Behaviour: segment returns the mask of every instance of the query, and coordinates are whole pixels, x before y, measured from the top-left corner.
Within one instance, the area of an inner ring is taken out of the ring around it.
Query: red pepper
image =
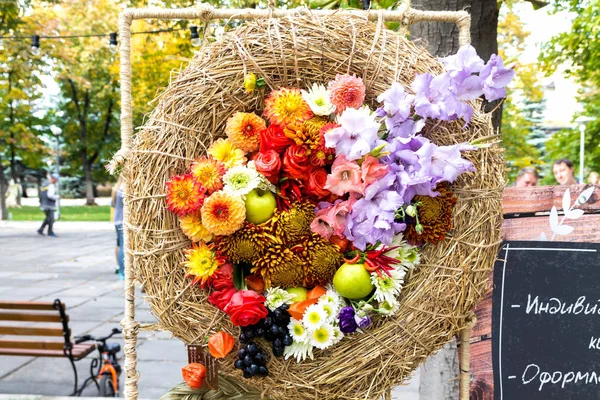
[[[379,265],[378,265],[372,260],[367,258],[364,265],[365,269],[370,272],[374,272],[378,270],[379,269]]]
[[[353,258],[349,259],[345,257],[344,258],[345,262],[349,264],[355,264],[360,260],[361,256],[361,255],[358,251],[355,256]]]
[[[385,246],[381,246],[383,247],[381,249],[367,252],[367,257],[370,259],[374,259],[380,256],[385,250]]]

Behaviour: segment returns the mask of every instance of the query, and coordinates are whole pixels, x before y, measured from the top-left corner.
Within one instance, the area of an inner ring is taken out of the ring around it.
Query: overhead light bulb
[[[40,36],[38,35],[34,35],[32,36],[31,53],[36,56],[40,55],[41,51],[40,50]]]
[[[109,34],[110,37],[109,42],[109,49],[113,54],[117,53],[118,49],[117,33],[115,32]]]
[[[190,37],[192,46],[197,47],[201,46],[201,40],[198,31],[198,27],[196,26],[190,26],[190,31],[191,35]]]

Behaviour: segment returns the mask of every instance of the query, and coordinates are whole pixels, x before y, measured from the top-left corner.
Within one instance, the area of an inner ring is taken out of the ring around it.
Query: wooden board
[[[57,313],[49,314],[51,313],[37,313],[15,312],[6,312],[0,311],[0,321],[21,321],[44,322],[61,322],[61,316]],[[68,322],[68,315],[67,320]]]
[[[7,326],[0,326],[0,334],[13,335],[39,336],[63,336],[63,328],[43,328],[29,327]]]
[[[574,202],[579,194],[592,185],[573,185],[571,186],[544,186],[525,188],[506,188],[503,193],[503,212],[505,215],[520,214],[529,214],[548,211],[554,206],[562,210],[562,200],[565,190],[569,189],[572,202]],[[588,202],[578,208],[586,210],[596,210],[600,209],[600,186],[596,186],[593,194]]]
[[[21,301],[22,302],[16,301],[6,301],[0,300],[0,309],[38,310],[55,310],[53,302],[37,302],[33,301],[29,302]],[[63,303],[63,306],[66,310],[66,307]]]
[[[47,341],[25,340],[10,340],[0,339],[0,348],[25,349],[55,350],[62,350],[65,344],[64,341]]]

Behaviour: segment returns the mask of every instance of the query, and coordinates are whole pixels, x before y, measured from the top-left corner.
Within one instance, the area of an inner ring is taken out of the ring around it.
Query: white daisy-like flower
[[[395,301],[397,296],[399,295],[404,282],[403,279],[406,273],[405,269],[401,267],[402,268],[395,268],[389,271],[389,275],[383,272],[381,277],[376,273],[371,273],[371,280],[376,289],[375,292],[375,298],[378,302],[382,302],[386,301],[390,302]]]
[[[325,303],[318,304],[320,303],[316,303],[321,306],[326,313],[327,314],[326,321],[329,322],[333,322],[336,320],[339,310],[339,309],[336,305],[331,303],[325,302]]]
[[[328,285],[326,293],[319,298],[318,304],[329,304],[335,307],[339,311],[340,308],[345,305],[343,298],[338,294],[332,286]]]
[[[325,323],[310,333],[310,343],[315,347],[320,349],[324,349],[330,346],[334,343],[335,339],[335,334],[333,326],[330,324]]]
[[[291,357],[294,357],[298,363],[302,362],[308,357],[313,358],[313,346],[309,340],[306,340],[302,342],[293,342],[291,346],[286,346],[284,350],[284,355],[286,360]]]
[[[327,312],[322,305],[316,304],[308,306],[304,314],[302,321],[304,325],[308,330],[308,331],[312,331],[318,328],[327,321],[328,316]]]
[[[326,116],[331,114],[335,111],[336,107],[331,103],[330,96],[328,91],[324,85],[319,85],[314,82],[309,91],[301,90],[302,95],[303,99],[307,102],[312,112],[316,115],[322,116]]]
[[[334,325],[333,327],[334,337],[334,344],[335,344],[341,341],[344,337],[344,333],[340,330],[339,326]]]
[[[235,166],[228,170],[223,177],[224,191],[239,196],[244,196],[261,184],[261,178],[259,173],[254,169],[248,168],[244,166]]]
[[[295,295],[288,292],[278,287],[273,287],[268,289],[267,288],[266,300],[265,305],[272,311],[278,308],[284,304],[292,304]]]
[[[395,298],[392,302],[386,301],[380,304],[380,308],[376,311],[386,317],[388,317],[392,316],[398,311],[399,307],[399,303]]]
[[[307,330],[304,326],[301,321],[291,318],[288,327],[288,331],[294,342],[302,342],[306,340],[307,336]]]
[[[389,257],[394,258],[400,261],[400,264],[408,268],[412,268],[420,262],[420,253],[418,247],[409,244],[403,240],[403,234],[399,234],[394,237],[391,245],[388,247],[397,247],[396,249],[389,251],[383,254]]]

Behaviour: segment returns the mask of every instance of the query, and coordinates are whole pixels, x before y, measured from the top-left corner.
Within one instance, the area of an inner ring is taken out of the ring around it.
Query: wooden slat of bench
[[[60,314],[56,313],[55,314],[45,313],[38,313],[16,312],[8,312],[0,311],[0,321],[21,321],[44,322],[61,322]],[[67,320],[68,322],[68,315]]]
[[[62,350],[64,347],[64,341],[51,341],[29,340],[18,340],[0,339],[0,348],[23,349],[53,350]]]
[[[65,357],[63,350],[52,350],[30,349],[22,349],[6,348],[0,347],[0,355],[19,356],[44,357]],[[82,344],[78,345],[74,345],[72,350],[73,358],[78,359],[84,357],[95,349],[95,344]]]
[[[30,327],[8,326],[0,326],[0,334],[13,335],[41,336],[63,336],[63,328],[44,328]],[[69,334],[70,337],[70,331]]]
[[[10,301],[0,300],[0,309],[8,309],[31,310],[55,310],[54,307],[53,302],[39,302],[33,301],[29,302],[25,301]],[[66,310],[66,307],[63,303],[63,306]]]

